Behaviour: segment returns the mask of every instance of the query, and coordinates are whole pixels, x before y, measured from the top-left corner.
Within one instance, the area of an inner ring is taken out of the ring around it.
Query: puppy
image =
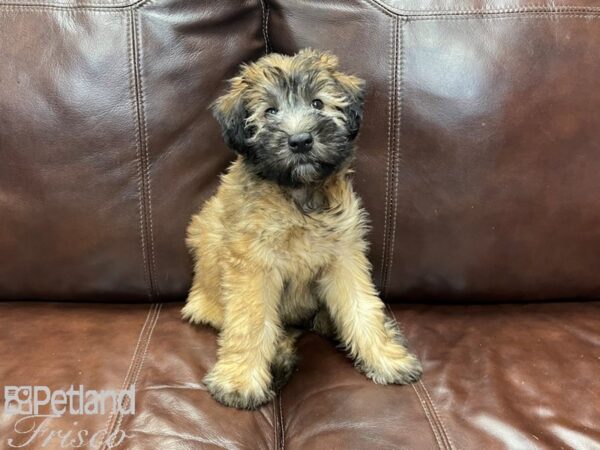
[[[402,336],[394,323],[386,317],[384,304],[379,298],[370,276],[371,267],[366,255],[367,216],[351,184],[349,169],[362,116],[363,80],[339,71],[337,58],[329,53],[307,49],[293,56],[270,54],[242,68],[238,76],[230,80],[230,89],[211,106],[227,144],[238,156],[223,177],[218,191],[190,221],[187,243],[195,259],[195,276],[183,313],[184,318],[194,323],[209,325],[220,331],[217,363],[203,380],[208,390],[221,404],[246,409],[253,409],[271,400],[276,390],[284,384],[295,364],[294,342],[298,334],[296,327],[308,327],[322,334],[335,336],[347,350],[359,370],[376,383],[410,383],[419,379],[422,371],[419,361],[404,348]]]

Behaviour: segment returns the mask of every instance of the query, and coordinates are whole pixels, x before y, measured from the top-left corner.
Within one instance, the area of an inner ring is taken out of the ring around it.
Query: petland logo
[[[107,429],[100,430],[94,433],[84,429],[77,429],[78,422],[74,421],[69,430],[51,428],[49,419],[59,418],[67,414],[71,416],[103,415],[109,414],[113,417],[135,414],[135,384],[125,390],[86,390],[81,384],[77,387],[72,385],[66,390],[52,390],[46,386],[4,386],[4,410],[7,415],[21,416],[15,423],[14,428],[15,436],[6,440],[10,448],[56,448],[57,444],[62,448],[99,448],[103,446],[114,448],[118,446],[127,438],[131,437],[118,428],[109,433]]]

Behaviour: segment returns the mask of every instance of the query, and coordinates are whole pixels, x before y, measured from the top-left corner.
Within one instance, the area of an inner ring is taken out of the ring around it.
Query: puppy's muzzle
[[[301,133],[295,134],[289,137],[288,142],[290,148],[293,153],[304,153],[309,152],[312,147],[314,142],[313,137],[310,133],[304,132],[306,133]]]

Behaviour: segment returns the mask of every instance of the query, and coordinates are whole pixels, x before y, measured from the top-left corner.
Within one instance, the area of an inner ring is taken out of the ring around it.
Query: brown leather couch
[[[62,448],[58,438],[72,432],[124,431],[129,435],[118,449],[600,449],[600,239],[600,3],[596,0],[123,0],[0,0],[0,300],[0,381],[3,386],[47,386],[55,390],[81,385],[94,390],[136,387],[135,413],[29,418],[0,412],[0,448]],[[423,380],[411,386],[378,386],[367,380],[333,344],[309,334],[299,342],[299,369],[272,403],[254,412],[227,409],[213,401],[200,382],[215,359],[215,332],[181,322],[178,313],[190,282],[191,263],[183,242],[188,218],[214,190],[220,173],[231,158],[207,109],[241,61],[252,61],[267,51],[291,52],[306,46],[330,49],[339,55],[344,67],[369,81],[355,180],[372,220],[371,253],[376,283],[425,367]]]

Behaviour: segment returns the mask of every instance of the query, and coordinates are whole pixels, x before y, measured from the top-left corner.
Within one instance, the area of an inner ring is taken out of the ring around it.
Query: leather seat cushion
[[[216,359],[216,334],[212,330],[183,323],[179,316],[180,304],[143,305],[0,303],[0,377],[3,385],[44,385],[58,390],[81,384],[88,389],[116,389],[136,384],[136,414],[132,416],[67,416],[45,420],[47,428],[57,430],[119,428],[132,436],[119,449],[174,448],[258,448],[263,449],[376,448],[600,448],[600,412],[597,407],[600,402],[600,302],[453,306],[393,305],[393,313],[404,329],[413,350],[423,359],[425,374],[422,381],[412,386],[378,386],[367,380],[333,344],[315,335],[305,335],[298,344],[301,361],[292,379],[275,401],[254,412],[232,410],[213,402],[200,380]],[[2,410],[0,433],[4,442],[12,437],[19,444],[27,437],[13,431],[18,416],[9,416]]]

